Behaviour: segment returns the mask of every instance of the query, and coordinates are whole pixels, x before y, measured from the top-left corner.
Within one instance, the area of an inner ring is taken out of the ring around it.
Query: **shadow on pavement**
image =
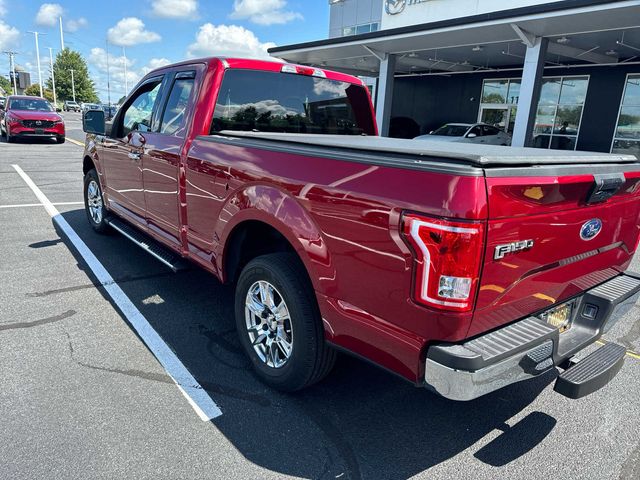
[[[295,395],[285,395],[268,389],[254,378],[237,339],[233,317],[233,290],[197,267],[174,275],[137,247],[119,235],[99,236],[90,229],[82,209],[63,213],[64,217],[102,263],[137,307],[221,408],[224,414],[213,422],[229,441],[251,462],[278,473],[309,478],[408,478],[457,455],[495,430],[503,431],[497,438],[473,452],[477,460],[493,466],[503,466],[534,448],[553,430],[557,420],[541,412],[533,412],[510,428],[505,422],[528,406],[555,377],[553,373],[509,387],[471,402],[459,403],[446,400],[409,384],[359,360],[343,356],[330,376],[321,383]],[[79,261],[79,268],[86,270],[86,266],[66,238],[61,236]],[[154,377],[139,375],[151,382]]]

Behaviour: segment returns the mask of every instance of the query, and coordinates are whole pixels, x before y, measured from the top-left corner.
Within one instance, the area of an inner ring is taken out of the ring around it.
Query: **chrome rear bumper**
[[[627,272],[587,291],[576,299],[571,328],[561,335],[558,329],[535,317],[529,317],[460,344],[445,344],[433,345],[428,349],[425,367],[425,383],[428,388],[449,399],[462,401],[471,400],[511,384],[537,376],[559,365],[596,340],[630,310],[640,297],[640,275]]]

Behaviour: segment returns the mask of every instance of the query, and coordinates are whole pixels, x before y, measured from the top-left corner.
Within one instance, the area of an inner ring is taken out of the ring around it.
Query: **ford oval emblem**
[[[583,224],[580,230],[580,236],[582,240],[588,241],[593,239],[599,234],[602,229],[602,221],[599,219],[592,219]]]

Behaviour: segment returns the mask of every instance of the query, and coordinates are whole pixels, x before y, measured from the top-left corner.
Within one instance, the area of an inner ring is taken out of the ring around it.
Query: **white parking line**
[[[0,209],[12,208],[35,207],[42,207],[42,203],[35,203],[33,204],[20,204],[4,205],[0,205]],[[55,206],[76,205],[82,205],[85,203],[83,202],[56,202],[51,204]]]
[[[208,421],[221,415],[221,410],[208,394],[196,380],[133,303],[116,283],[113,278],[59,212],[27,174],[17,165],[11,165],[31,189],[53,220],[65,234],[85,261],[97,279],[126,318],[172,379],[198,415],[204,421]]]

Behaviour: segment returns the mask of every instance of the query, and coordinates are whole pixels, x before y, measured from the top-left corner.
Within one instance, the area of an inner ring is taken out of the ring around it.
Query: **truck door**
[[[102,158],[106,179],[106,192],[110,207],[130,220],[145,227],[145,202],[143,188],[142,166],[141,161],[146,141],[146,135],[151,131],[153,114],[157,108],[157,98],[164,77],[160,76],[149,79],[143,83],[124,105],[114,121],[110,138],[105,138],[102,147]]]
[[[192,67],[188,70],[178,71],[167,78],[167,88],[158,112],[158,124],[154,131],[145,135],[146,141],[142,158],[142,172],[147,225],[150,231],[161,236],[179,248],[181,243],[180,238],[179,172],[181,155],[188,132],[195,101],[194,87],[196,78],[196,70]]]

